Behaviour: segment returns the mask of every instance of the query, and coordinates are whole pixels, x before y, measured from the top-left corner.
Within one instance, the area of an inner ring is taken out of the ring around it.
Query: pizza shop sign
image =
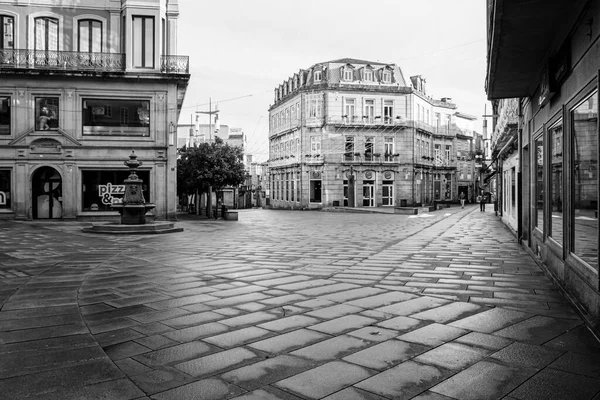
[[[108,205],[118,204],[122,204],[122,197],[125,193],[125,185],[114,185],[110,183],[105,184],[107,185],[99,185],[99,196],[103,204]],[[114,197],[116,196],[122,196],[120,197]]]

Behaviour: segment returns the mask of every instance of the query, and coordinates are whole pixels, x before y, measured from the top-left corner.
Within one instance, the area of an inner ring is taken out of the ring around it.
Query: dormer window
[[[391,83],[392,79],[392,76],[391,71],[387,70],[384,70],[382,76],[382,81],[385,83]]]
[[[322,79],[322,71],[315,71],[314,74],[314,81],[316,82],[320,82]]]
[[[348,81],[352,81],[353,79],[353,70],[349,68],[344,68],[343,75],[343,80]]]
[[[369,69],[365,69],[364,72],[363,80],[367,82],[372,82],[373,80],[373,70]]]

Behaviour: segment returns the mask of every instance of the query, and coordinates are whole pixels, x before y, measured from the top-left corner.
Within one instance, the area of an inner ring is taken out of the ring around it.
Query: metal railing
[[[189,56],[171,55],[161,55],[161,64],[160,68],[161,72],[165,73],[174,74],[189,74]]]
[[[327,119],[327,123],[336,125],[359,126],[393,126],[406,125],[406,121],[399,118],[383,117],[375,116],[377,117],[357,116],[338,116],[334,117],[330,117]]]
[[[4,69],[8,68],[15,69],[63,70],[74,71],[88,70],[99,71],[123,71],[125,68],[125,55],[120,53],[104,53],[82,52],[54,51],[31,50],[25,49],[2,49],[0,52],[0,69]]]
[[[125,60],[125,54],[121,53],[82,52],[62,51],[52,51],[21,49],[0,49],[0,70],[5,69],[61,70],[62,71],[88,71],[111,72],[124,72],[126,67]],[[160,59],[160,72],[168,74],[189,74],[189,56],[167,55],[163,55]]]

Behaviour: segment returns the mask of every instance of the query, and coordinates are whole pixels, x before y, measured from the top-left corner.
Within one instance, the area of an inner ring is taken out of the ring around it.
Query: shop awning
[[[540,80],[540,72],[550,49],[564,24],[571,24],[574,18],[578,16],[588,0],[489,0],[488,5],[488,61],[486,83],[486,91],[489,99],[527,97],[533,94]]]

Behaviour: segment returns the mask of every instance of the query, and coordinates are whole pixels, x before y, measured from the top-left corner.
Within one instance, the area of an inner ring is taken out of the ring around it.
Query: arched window
[[[39,17],[35,18],[34,33],[34,50],[55,51],[59,51],[59,38],[58,34],[59,30],[59,26],[58,19],[47,17]]]
[[[102,44],[103,31],[102,22],[100,21],[89,19],[78,20],[78,52],[102,52],[103,42]]]
[[[2,37],[0,39],[0,49],[14,49],[14,19],[12,16],[0,15],[0,32],[2,33]]]

